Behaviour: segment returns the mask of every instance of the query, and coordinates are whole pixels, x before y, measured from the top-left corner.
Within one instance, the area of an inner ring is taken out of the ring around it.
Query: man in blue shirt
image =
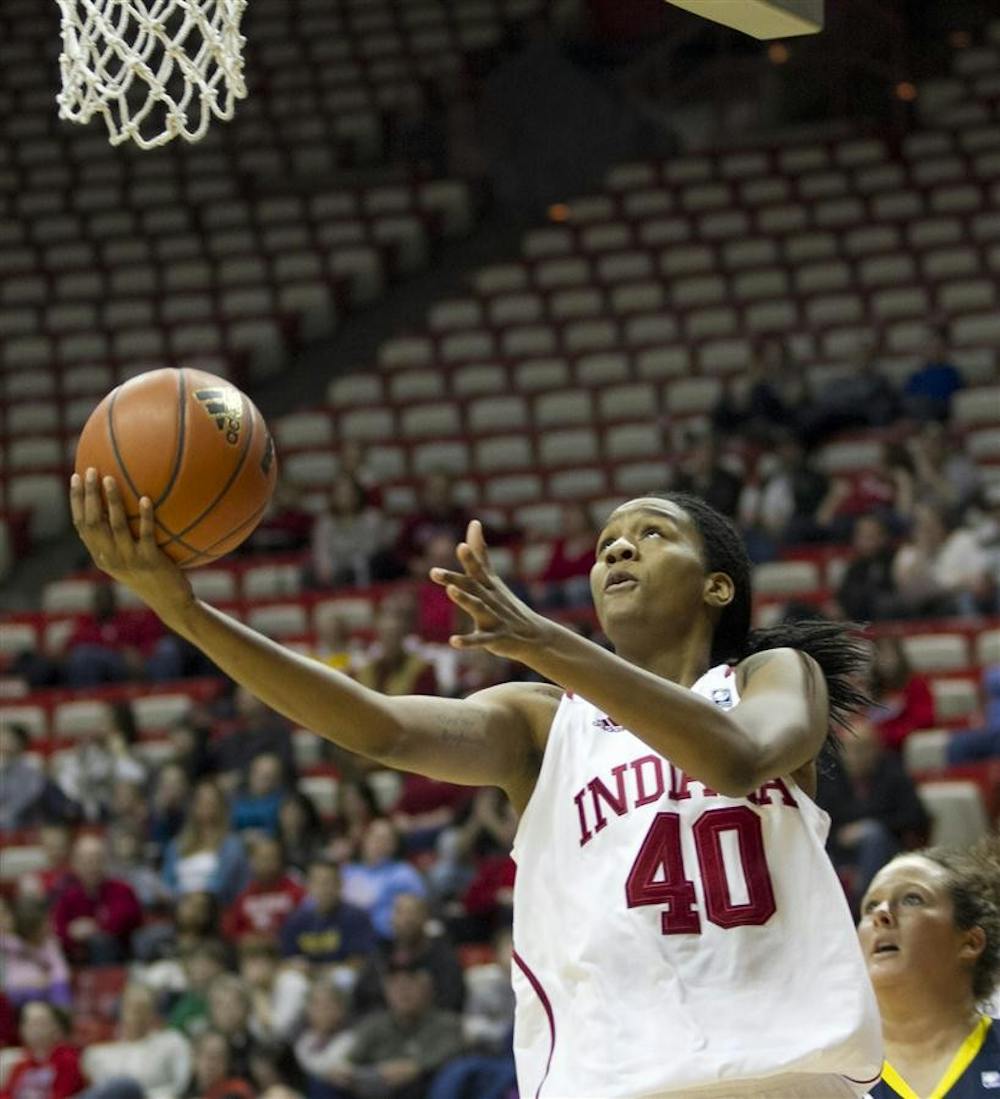
[[[360,964],[375,948],[376,936],[368,915],[362,910],[341,900],[340,871],[336,864],[325,860],[314,860],[309,866],[307,879],[308,895],[298,908],[290,914],[281,931],[281,949],[284,957],[299,957],[313,963],[326,964]]]

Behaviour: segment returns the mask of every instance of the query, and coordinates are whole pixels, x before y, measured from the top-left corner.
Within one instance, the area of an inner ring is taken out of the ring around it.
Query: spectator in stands
[[[354,1044],[349,1054],[350,1068],[345,1071],[329,1070],[328,1079],[352,1095],[359,1097],[378,1093],[389,1099],[423,1099],[430,1079],[437,1069],[462,1050],[461,1019],[453,1013],[441,1010],[434,1005],[432,977],[427,970],[418,966],[392,967],[384,979],[384,994],[388,1009],[371,1014],[356,1027]]]
[[[43,822],[39,830],[39,841],[45,856],[45,868],[30,872],[19,879],[18,886],[21,895],[43,898],[51,905],[73,877],[70,859],[73,839],[72,829],[62,821]],[[8,790],[0,771],[0,787],[4,792],[3,802],[8,798]]]
[[[913,671],[900,638],[893,635],[883,635],[875,641],[872,671],[872,696],[876,704],[870,715],[872,721],[879,734],[883,747],[898,751],[912,731],[933,728],[935,721],[935,703],[928,676]]]
[[[209,1027],[226,1037],[229,1048],[231,1069],[241,1078],[249,1079],[251,1074],[250,1063],[257,1041],[251,1030],[251,1011],[252,1007],[250,991],[242,980],[230,974],[223,974],[213,981],[208,991]]]
[[[133,750],[137,732],[131,706],[124,701],[107,705],[102,726],[81,730],[72,749],[61,754],[54,774],[65,795],[82,807],[86,819],[90,821],[105,821],[110,817],[114,785],[118,780],[142,785],[146,778],[146,769]]]
[[[190,1099],[256,1099],[256,1093],[250,1083],[232,1070],[229,1045],[225,1036],[214,1030],[208,1030],[199,1037],[195,1046],[194,1069],[194,1078],[186,1096]]]
[[[269,937],[277,939],[286,920],[306,896],[305,888],[286,872],[284,854],[280,840],[261,837],[251,847],[249,859],[251,875],[249,883],[236,899],[226,914],[224,925],[227,937],[233,940],[239,940],[248,935]]]
[[[771,471],[765,474],[762,485],[749,485],[744,489],[739,508],[742,523],[748,530],[749,535],[764,539],[775,545],[823,540],[828,536],[828,524],[839,500],[831,491],[832,487],[828,477],[815,467],[799,440],[787,431],[780,439],[773,455]]]
[[[721,431],[735,433],[756,442],[770,442],[778,431],[797,431],[797,416],[805,404],[806,392],[802,368],[794,359],[787,344],[775,336],[761,340],[753,352],[745,381],[730,386],[725,396],[713,412],[713,425]]]
[[[901,1095],[972,1097],[989,1095],[997,1084],[1000,1061],[1000,1023],[987,1014],[1000,983],[1000,842],[995,834],[985,837],[969,850],[935,848],[898,857],[877,876],[863,901],[859,938],[880,1011],[885,1047],[885,1064],[881,1081],[870,1090],[874,1099],[893,1099]]]
[[[389,695],[438,694],[438,685],[434,668],[417,652],[409,650],[405,644],[410,629],[407,617],[395,606],[379,607],[375,622],[376,638],[371,657],[356,668],[355,678],[364,685]]]
[[[203,780],[195,788],[188,817],[182,830],[168,845],[165,851],[162,872],[167,886],[176,894],[205,891],[215,894],[223,907],[232,902],[245,883],[247,869],[244,848],[241,839],[230,831],[230,811],[225,797],[218,785],[209,780]]]
[[[218,773],[219,780],[226,789],[235,789],[246,784],[253,759],[264,753],[275,753],[282,761],[284,785],[292,789],[296,781],[296,768],[288,723],[242,686],[237,686],[234,695],[236,718],[234,728],[212,745],[211,757],[213,770]]]
[[[0,832],[30,827],[51,820],[72,821],[79,818],[80,810],[63,792],[58,785],[49,780],[41,766],[36,766],[25,756],[29,743],[29,732],[23,725],[4,720],[0,725],[0,788],[4,795],[0,799]]]
[[[148,912],[169,904],[170,894],[161,877],[154,868],[144,850],[142,836],[132,829],[117,825],[108,831],[111,859],[109,870],[111,876],[127,883],[134,891],[144,909]]]
[[[485,941],[492,932],[496,921],[509,921],[513,895],[514,866],[509,854],[516,826],[516,819],[506,798],[490,787],[476,792],[463,821],[443,835],[439,844],[439,859],[429,868],[428,875],[432,890],[439,901],[460,901],[462,917],[453,920],[453,931],[463,940]]]
[[[172,1006],[168,1021],[170,1026],[182,1032],[191,1038],[203,1032],[208,1026],[208,992],[215,980],[226,972],[227,952],[222,942],[215,940],[204,940],[182,949],[181,959],[187,987]]]
[[[893,561],[893,575],[897,591],[896,610],[901,616],[922,616],[977,613],[981,610],[989,610],[993,589],[988,570],[988,558],[972,531],[960,526],[954,514],[936,501],[923,500],[915,505],[911,535],[898,550]]]
[[[191,1075],[191,1051],[188,1041],[178,1030],[161,1027],[152,991],[143,985],[134,982],[125,989],[121,999],[121,1017],[117,1041],[92,1045],[84,1052],[83,1063],[84,1072],[93,1085],[100,1085],[123,1076],[139,1085],[147,1099],[173,1099],[186,1091]]]
[[[331,827],[331,840],[327,850],[330,858],[339,864],[357,859],[364,833],[371,821],[381,814],[374,791],[363,774],[342,778],[337,787],[334,816]]]
[[[12,1005],[18,1007],[31,1000],[41,1000],[65,1009],[71,1008],[70,973],[62,949],[49,924],[47,901],[42,897],[23,895],[14,904],[11,928],[0,927],[0,969],[3,973],[4,992]]]
[[[423,880],[414,867],[399,858],[400,848],[399,836],[391,822],[384,818],[378,818],[369,824],[362,839],[360,860],[346,865],[343,870],[343,896],[348,903],[356,905],[367,912],[378,935],[385,939],[392,938],[392,912],[396,896],[401,893],[413,893],[423,896],[427,891]]]
[[[117,607],[115,589],[111,583],[101,582],[94,586],[92,613],[80,617],[64,648],[64,674],[67,684],[72,687],[91,687],[143,676],[154,678],[171,678],[173,670],[170,644],[160,645],[165,640],[163,627],[158,618],[145,608],[124,610]]]
[[[873,338],[858,348],[849,373],[841,373],[821,386],[802,413],[800,423],[803,436],[809,439],[812,445],[819,445],[835,432],[853,429],[886,427],[899,417],[901,402],[900,396],[893,384],[880,369],[878,362],[878,346]]]
[[[706,431],[689,436],[687,454],[683,457],[678,468],[674,472],[672,487],[677,490],[689,492],[701,497],[714,508],[730,518],[735,518],[742,487],[742,478],[721,463],[716,439],[713,433]],[[587,529],[592,530],[594,526],[588,518],[586,524]]]
[[[346,995],[328,979],[318,978],[311,986],[306,1010],[307,1026],[296,1042],[294,1048],[297,1064],[305,1076],[307,1099],[343,1099],[345,1093],[330,1082],[331,1074],[342,1080],[349,1071],[349,1056],[354,1040],[354,1035],[348,1024],[349,1016]]]
[[[189,781],[193,783],[206,776],[211,772],[213,762],[210,742],[213,732],[212,725],[205,714],[189,713],[187,717],[175,723],[170,730],[171,757],[170,762],[182,767]]]
[[[305,575],[307,586],[320,588],[365,587],[373,580],[372,563],[377,554],[384,552],[390,540],[389,530],[382,512],[370,504],[365,488],[349,474],[340,473],[335,478],[331,487],[329,508],[316,519],[310,541],[310,562]]]
[[[263,517],[240,548],[241,552],[248,554],[264,553],[268,554],[293,553],[303,550],[309,543],[315,517],[302,506],[302,488],[284,477],[279,477],[274,492]]]
[[[287,958],[299,958],[310,963],[347,965],[358,968],[375,946],[375,934],[369,917],[364,910],[342,899],[341,872],[336,864],[325,860],[314,860],[309,867],[307,897],[287,919],[281,931],[281,953]]]
[[[471,788],[440,781],[413,773],[403,773],[401,793],[392,810],[392,821],[402,840],[403,848],[407,855],[433,850],[441,833],[454,824],[459,813],[467,806],[474,796]]]
[[[860,899],[879,869],[901,850],[915,847],[926,840],[930,821],[912,782],[897,756],[882,749],[877,729],[868,721],[859,718],[840,739],[842,754],[825,751],[818,775],[817,801],[831,816],[829,848],[834,865],[848,878],[848,891],[853,911],[857,913]]]
[[[293,790],[281,803],[278,818],[278,836],[283,848],[286,865],[304,875],[310,863],[323,849],[325,842],[325,832],[322,820],[311,799],[301,791]]]
[[[846,569],[837,590],[836,597],[842,613],[849,619],[865,622],[882,619],[891,609],[887,597],[893,594],[892,564],[894,552],[887,523],[880,515],[860,515],[854,522],[852,534],[853,556]]]
[[[128,883],[107,876],[107,851],[104,839],[94,835],[84,835],[78,838],[74,847],[72,864],[74,876],[57,900],[53,915],[55,929],[70,960],[81,964],[100,965],[116,964],[127,958],[130,935],[142,923],[142,910],[138,899]]]
[[[281,803],[287,793],[283,783],[282,760],[274,753],[262,753],[251,761],[246,791],[236,793],[233,801],[232,820],[234,829],[239,832],[251,830],[272,835],[276,834]]]
[[[954,393],[963,387],[964,381],[957,367],[950,361],[946,328],[940,327],[935,330],[931,340],[926,361],[908,377],[903,389],[903,406],[907,415],[920,420],[947,420],[950,414],[951,402]]]
[[[309,980],[297,966],[282,966],[277,944],[273,940],[257,937],[244,939],[239,952],[239,973],[249,992],[251,1000],[252,1031],[259,1038],[278,1045],[289,1043],[295,1038],[301,1028],[309,992]]]
[[[514,996],[511,986],[512,939],[509,929],[503,929],[495,938],[496,963],[472,967],[466,974],[469,990],[463,1021],[463,1033],[467,1053],[442,1066],[428,1092],[427,1099],[459,1099],[472,1094],[478,1099],[505,1099],[516,1085],[516,1076],[513,1055]]]
[[[213,941],[219,936],[219,903],[215,894],[205,891],[194,891],[176,896],[170,919],[145,926],[138,931],[133,939],[133,953],[138,960],[145,962],[179,958],[193,946],[209,941]]]
[[[961,440],[953,437],[946,425],[936,421],[929,421],[908,441],[913,463],[917,498],[930,498],[938,500],[947,506],[960,511],[975,500],[981,489],[981,476],[977,467],[963,450]]]
[[[428,934],[430,914],[426,897],[402,892],[395,899],[392,914],[392,939],[380,942],[360,972],[354,991],[354,1007],[360,1015],[385,1006],[382,977],[391,967],[418,965],[431,973],[435,1006],[458,1013],[462,1010],[465,990],[462,967],[451,943],[444,936]]]
[[[447,644],[449,636],[456,632],[457,624],[460,620],[460,613],[441,586],[433,583],[425,573],[417,589],[415,608],[416,632],[423,641],[438,644]],[[455,543],[444,535],[435,535],[427,542],[424,559],[428,569],[436,567],[452,569],[456,567]],[[413,614],[408,612],[408,620],[413,621]]]
[[[43,1001],[30,1001],[23,1006],[20,1015],[20,1033],[25,1052],[22,1058],[14,1063],[5,1084],[0,1092],[0,1099],[68,1099],[79,1094],[86,1085],[81,1071],[79,1051],[68,1043],[69,1021],[60,1009]]]
[[[148,830],[150,840],[158,851],[162,851],[170,841],[176,837],[182,828],[191,795],[191,784],[185,769],[180,763],[170,762],[163,766],[155,777]]]
[[[463,540],[470,517],[467,510],[455,501],[452,481],[444,472],[434,472],[425,477],[420,489],[419,511],[404,522],[395,543],[395,554],[401,573],[421,579],[425,578],[429,567],[427,556],[428,545],[435,536],[442,536],[450,547]]]
[[[552,543],[552,552],[545,568],[531,587],[534,603],[544,608],[588,606],[591,600],[589,577],[594,561],[593,523],[585,504],[571,503],[563,506],[561,533]]]

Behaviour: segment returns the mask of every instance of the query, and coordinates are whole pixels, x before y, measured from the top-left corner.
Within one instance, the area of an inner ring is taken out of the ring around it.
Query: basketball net
[[[194,143],[204,137],[213,116],[226,121],[233,117],[236,100],[246,97],[240,24],[248,0],[57,0],[61,11],[62,52],[60,56],[62,91],[57,97],[60,118],[86,124],[96,113],[104,116],[112,146],[131,140],[144,149],[160,146],[179,136]]]

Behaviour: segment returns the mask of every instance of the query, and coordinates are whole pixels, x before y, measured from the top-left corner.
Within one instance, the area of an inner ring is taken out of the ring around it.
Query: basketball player
[[[174,630],[203,650],[220,668],[297,723],[383,764],[458,783],[500,786],[522,816],[515,842],[515,1044],[520,1090],[525,1099],[654,1099],[664,1097],[812,1099],[858,1096],[878,1077],[882,1059],[877,1010],[844,896],[823,847],[829,820],[812,801],[816,757],[834,721],[842,721],[862,699],[850,685],[864,652],[836,623],[813,623],[751,634],[749,562],[736,529],[699,499],[679,494],[634,500],[614,510],[599,536],[591,583],[598,616],[615,654],[530,610],[494,573],[477,520],[457,548],[460,571],[433,569],[431,576],[473,620],[475,629],[451,642],[518,660],[557,685],[516,683],[489,688],[465,700],[383,696],[283,648],[194,598],[186,577],[155,547],[152,503],[142,501],[139,540],[132,538],[114,482],[90,472],[70,485],[73,520],[99,567],[132,588]]]
[[[862,901],[859,935],[881,1013],[886,1055],[881,1081],[871,1089],[872,1099],[981,1099],[1000,1095],[1000,1022],[989,1018],[982,1009],[1000,986],[1000,838],[993,835],[966,852],[934,849],[898,856],[878,873]]]

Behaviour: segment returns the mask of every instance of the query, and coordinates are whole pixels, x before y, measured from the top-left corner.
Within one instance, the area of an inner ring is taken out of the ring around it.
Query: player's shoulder
[[[548,732],[563,695],[562,689],[550,683],[528,682],[510,682],[483,689],[469,696],[469,701],[501,709],[528,727],[536,752],[544,752]]]

